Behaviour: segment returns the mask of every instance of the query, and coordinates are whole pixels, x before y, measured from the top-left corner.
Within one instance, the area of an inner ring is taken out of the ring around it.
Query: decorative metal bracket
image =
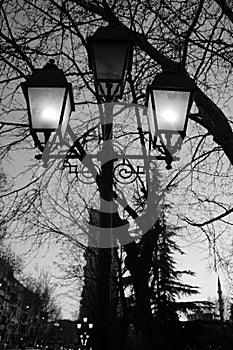
[[[153,140],[150,133],[149,142],[149,150],[153,149],[158,151],[161,155],[156,157],[157,160],[164,160],[166,163],[166,169],[168,170],[172,169],[172,162],[175,161],[180,160],[180,158],[174,155],[181,147],[182,143],[182,139],[181,136],[173,147],[171,144],[171,137],[167,136],[166,137],[166,144],[165,146],[164,140],[160,137],[154,137],[154,139]],[[160,144],[158,144],[158,139],[160,139]]]
[[[135,182],[138,178],[141,182],[143,180],[139,177],[142,175],[145,175],[145,173],[142,166],[136,166],[136,170],[130,161],[124,157],[120,161],[119,163],[114,166],[113,171],[113,176],[116,182],[123,184],[129,184]],[[81,162],[74,164],[71,163],[71,160],[74,160],[74,156],[69,157],[68,154],[65,159],[63,164],[63,168],[68,168],[70,174],[75,174],[76,178],[80,181],[85,184],[91,184],[95,182],[95,178],[94,178],[92,173],[89,171],[88,167],[81,163]],[[90,158],[99,160],[99,154],[95,155],[89,155]],[[112,160],[114,163],[119,161],[118,157]],[[98,173],[97,167],[95,167],[96,172]]]
[[[145,173],[142,166],[137,166],[136,171],[135,169],[128,159],[123,158],[121,163],[117,164],[114,168],[113,173],[114,179],[118,182],[122,184],[128,184],[132,183],[138,179],[136,178],[140,178],[140,175],[145,175]]]
[[[84,184],[91,184],[95,183],[95,179],[91,173],[88,169],[88,168],[84,166],[81,162],[78,164],[71,164],[68,158],[66,158],[63,164],[63,169],[68,168],[69,170],[69,174],[75,174],[75,175],[77,179],[78,180]]]

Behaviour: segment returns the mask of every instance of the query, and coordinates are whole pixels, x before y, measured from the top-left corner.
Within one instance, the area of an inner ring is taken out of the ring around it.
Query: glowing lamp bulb
[[[161,115],[163,119],[164,119],[168,122],[172,124],[173,123],[177,120],[177,114],[174,110],[170,109],[165,109],[162,113]]]
[[[51,107],[46,107],[48,108],[44,108],[42,112],[42,117],[44,121],[55,121],[57,118],[57,114],[55,109]]]

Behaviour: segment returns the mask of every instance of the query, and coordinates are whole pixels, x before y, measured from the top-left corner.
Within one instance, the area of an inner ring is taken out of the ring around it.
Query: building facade
[[[21,284],[14,276],[12,269],[7,261],[0,257],[0,349],[11,348],[15,348],[27,346],[34,346],[39,343],[43,337],[47,327],[47,314],[43,312],[42,303],[38,295],[30,291]]]

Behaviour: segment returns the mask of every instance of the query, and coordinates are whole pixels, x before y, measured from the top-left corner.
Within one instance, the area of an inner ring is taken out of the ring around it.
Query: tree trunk
[[[99,248],[98,259],[98,275],[97,286],[98,284],[97,293],[97,300],[96,313],[97,311],[95,326],[95,340],[94,349],[99,350],[109,350],[109,337],[110,315],[110,283],[111,261],[111,248]]]
[[[154,349],[153,344],[152,318],[151,312],[150,299],[150,293],[148,285],[148,276],[146,272],[141,270],[137,280],[136,297],[136,307],[137,321],[140,333],[142,338],[143,350],[150,350]]]

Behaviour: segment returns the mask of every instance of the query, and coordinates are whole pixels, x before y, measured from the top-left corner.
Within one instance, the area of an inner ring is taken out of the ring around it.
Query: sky
[[[36,277],[39,271],[43,270],[48,272],[52,277],[52,281],[57,284],[58,283],[59,285],[56,290],[57,300],[58,304],[61,308],[62,314],[62,318],[67,319],[73,319],[73,315],[75,310],[77,309],[77,305],[79,304],[79,300],[73,300],[67,296],[67,292],[69,292],[68,288],[62,286],[59,282],[56,277],[61,275],[61,271],[59,269],[55,264],[60,261],[59,253],[61,252],[61,248],[57,245],[50,245],[49,247],[38,249],[33,253],[25,259],[24,274],[31,274]],[[16,253],[24,258],[30,248],[30,244],[20,244],[15,242],[13,245],[11,242],[11,246]]]
[[[219,274],[223,284],[224,279],[220,271],[216,272],[213,268],[210,267],[211,262],[206,256],[206,252],[203,251],[203,248],[193,246],[186,249],[186,253],[183,257],[178,257],[179,264],[177,265],[182,269],[187,269],[187,268],[196,273],[196,276],[194,277],[191,276],[185,279],[185,281],[200,288],[200,294],[191,297],[191,299],[196,300],[206,300],[210,299],[217,298],[217,279]]]
[[[200,287],[200,294],[193,297],[194,300],[200,300],[217,299],[217,279],[219,274],[222,282],[223,293],[227,293],[227,287],[225,286],[224,277],[220,270],[217,272],[210,268],[212,262],[208,261],[206,251],[203,246],[200,247],[194,245],[187,247],[182,247],[186,253],[184,256],[177,256],[178,268],[183,269],[188,269],[194,271],[197,275],[194,277],[188,277],[183,282]],[[27,259],[27,263],[25,266],[25,272],[35,273],[36,268],[47,270],[53,275],[58,275],[59,271],[55,264],[59,258],[60,246],[50,246],[50,248],[42,249]],[[58,291],[62,294],[58,299],[62,307],[63,315],[64,318],[71,318],[76,305],[76,301],[70,299],[63,294],[67,291],[61,287]],[[28,159],[22,151],[12,163],[12,166],[7,170],[16,172],[20,169],[22,165]],[[14,247],[15,251],[24,257],[29,248],[26,244],[16,244],[15,242]],[[233,97],[229,103],[229,108],[233,114]],[[81,296],[81,289],[80,294]]]
[[[185,300],[202,300],[217,299],[217,280],[218,274],[209,267],[209,262],[206,257],[203,247],[192,246],[192,247],[185,247],[186,254],[182,256],[177,256],[177,268],[182,270],[184,269],[188,269],[196,273],[196,277],[186,277],[183,281],[192,285],[200,287],[200,294],[187,298],[182,299]],[[59,254],[60,250],[58,246],[51,245],[49,249],[47,248],[38,250],[27,259],[24,272],[36,275],[36,271],[38,268],[47,271],[56,277],[60,275],[59,269],[54,264],[60,259]],[[61,294],[58,300],[62,308],[63,318],[70,319],[74,311],[77,306],[77,302],[67,297],[67,288],[58,287],[58,293]],[[23,256],[28,251],[29,245],[22,244],[14,244],[14,248],[17,253]],[[224,278],[219,271],[220,275],[224,294]]]
[[[203,247],[192,246],[193,247],[185,247],[186,254],[182,256],[177,256],[177,268],[183,270],[188,269],[196,273],[196,277],[185,277],[183,282],[188,283],[191,285],[200,287],[199,294],[192,297],[185,298],[182,300],[212,300],[217,298],[217,280],[218,274],[209,267],[209,262],[206,257]],[[55,265],[55,263],[59,258],[59,248],[56,246],[50,246],[50,249],[41,249],[27,259],[27,263],[25,266],[25,272],[35,274],[36,268],[43,269],[55,276],[60,274],[58,269]],[[59,287],[58,291],[63,294],[57,299],[62,307],[63,318],[70,319],[75,307],[77,307],[76,300],[73,300],[66,296],[67,289]],[[14,246],[17,253],[23,256],[28,249],[26,245],[19,244]],[[224,279],[220,271],[219,273],[221,280],[224,294]]]

